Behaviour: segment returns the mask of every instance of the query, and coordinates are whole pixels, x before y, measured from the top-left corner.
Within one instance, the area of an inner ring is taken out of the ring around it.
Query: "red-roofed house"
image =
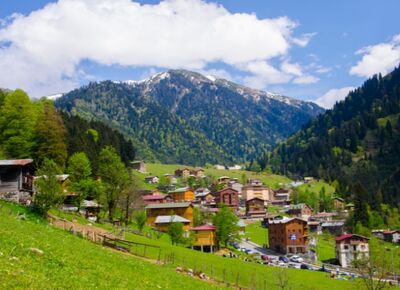
[[[194,234],[195,238],[192,245],[195,247],[200,248],[202,252],[203,251],[208,248],[210,252],[213,252],[213,248],[217,245],[216,232],[216,227],[212,225],[202,225],[200,226],[194,227],[190,230],[194,232]]]
[[[343,268],[349,267],[355,259],[367,258],[369,254],[369,238],[354,234],[345,234],[336,238],[336,257]]]
[[[400,231],[398,230],[390,230],[388,231],[383,231],[383,236],[385,241],[395,243],[399,243],[400,241]]]

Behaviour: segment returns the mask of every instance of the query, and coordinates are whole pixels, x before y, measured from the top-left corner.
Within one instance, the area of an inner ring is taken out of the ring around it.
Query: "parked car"
[[[249,255],[256,253],[252,250],[250,249],[249,249],[245,249],[245,253]]]
[[[288,263],[288,267],[291,268],[298,268],[297,264],[293,263]]]
[[[304,262],[304,259],[296,255],[295,255],[291,257],[290,260],[290,261],[298,263],[300,263]]]
[[[300,267],[300,269],[313,270],[312,267],[306,264],[301,264]]]
[[[287,264],[281,261],[280,262],[279,261],[277,265],[281,267],[287,267]]]
[[[290,261],[288,257],[284,256],[279,256],[279,261],[281,261],[285,263],[288,263]]]

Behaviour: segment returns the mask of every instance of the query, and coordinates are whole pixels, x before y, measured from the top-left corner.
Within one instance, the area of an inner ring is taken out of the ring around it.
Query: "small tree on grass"
[[[139,211],[135,214],[134,219],[139,231],[142,232],[144,227],[146,223],[147,218],[146,211],[142,210],[140,211]]]
[[[168,235],[170,236],[171,242],[174,246],[175,243],[175,245],[181,242],[183,238],[184,229],[183,228],[183,224],[178,222],[171,222],[171,223],[168,230]]]
[[[219,243],[223,243],[226,248],[228,241],[234,241],[238,239],[239,226],[238,225],[238,218],[230,208],[223,204],[220,208],[219,212],[214,216],[213,221],[214,226],[216,226],[216,235]]]
[[[286,268],[278,267],[274,272],[276,279],[276,285],[278,289],[283,290],[287,289],[291,289],[289,286],[289,276]]]
[[[37,174],[39,177],[35,182],[36,189],[37,191],[34,197],[34,205],[36,210],[40,213],[45,216],[51,207],[60,205],[62,203],[64,196],[61,184],[57,178],[58,168],[56,164],[53,160],[45,159],[44,160],[41,167],[38,171]]]

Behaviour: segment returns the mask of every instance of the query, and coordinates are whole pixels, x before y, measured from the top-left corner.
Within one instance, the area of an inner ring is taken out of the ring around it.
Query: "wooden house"
[[[333,200],[333,206],[336,211],[343,211],[345,208],[345,203],[343,198],[338,197],[334,197]]]
[[[218,204],[224,204],[229,207],[236,209],[238,208],[239,202],[238,192],[235,190],[231,188],[226,188],[222,190],[213,194],[215,197],[215,202]]]
[[[246,216],[253,217],[264,217],[266,214],[265,206],[264,204],[264,200],[256,197],[247,201],[246,202]]]
[[[305,219],[308,219],[312,214],[312,208],[308,205],[304,203],[300,203],[300,204],[293,205],[287,210],[287,214],[293,216]]]
[[[300,253],[306,253],[308,246],[308,232],[307,221],[303,219],[295,217],[296,218],[285,218],[281,220],[274,220],[269,222],[269,246],[271,249],[284,254],[291,253],[291,254]]]
[[[178,215],[161,215],[156,217],[154,224],[156,229],[163,232],[167,232],[169,228],[172,223],[182,223],[183,225],[184,230],[189,230],[191,226],[191,221]]]
[[[81,204],[81,211],[85,216],[85,218],[91,221],[97,221],[98,217],[100,211],[102,206],[95,201],[93,200],[83,200]]]
[[[158,195],[145,195],[142,197],[145,205],[149,204],[158,203],[164,203],[173,202],[173,200],[171,196],[169,195],[165,195],[162,194]]]
[[[340,236],[335,239],[336,243],[336,257],[343,268],[352,267],[352,262],[356,259],[361,259],[369,257],[369,238],[354,234],[345,234]]]
[[[145,177],[145,182],[151,184],[155,184],[159,183],[159,178],[156,176],[149,176]]]
[[[143,173],[146,172],[146,165],[144,161],[133,161],[131,163],[130,162],[131,168]]]
[[[208,250],[212,253],[214,249],[217,245],[216,231],[216,227],[212,225],[203,225],[201,226],[195,227],[190,230],[194,233],[194,240],[192,246],[195,248],[200,248],[203,253],[204,250]]]
[[[222,176],[217,179],[217,180],[219,184],[228,184],[231,180],[232,179],[228,176]]]
[[[147,224],[150,226],[155,227],[155,221],[158,216],[167,216],[176,215],[184,218],[189,220],[189,226],[192,226],[193,222],[193,205],[189,202],[175,202],[173,203],[163,203],[149,204],[145,207],[147,215]]]
[[[195,199],[195,195],[192,189],[191,189],[187,187],[183,187],[185,188],[180,188],[170,191],[169,190],[169,194],[175,202],[192,201],[196,200]]]
[[[184,169],[179,169],[175,170],[175,175],[176,177],[180,177],[184,179],[187,179],[190,175],[191,174],[190,169],[186,168],[182,168]]]
[[[198,169],[194,169],[190,171],[190,174],[194,176],[196,178],[201,178],[205,176],[204,171],[202,168],[196,168]]]

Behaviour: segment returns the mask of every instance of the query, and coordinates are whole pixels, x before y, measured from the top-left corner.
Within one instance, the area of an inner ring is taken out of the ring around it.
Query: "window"
[[[348,245],[344,245],[344,249],[347,250],[348,250]]]

